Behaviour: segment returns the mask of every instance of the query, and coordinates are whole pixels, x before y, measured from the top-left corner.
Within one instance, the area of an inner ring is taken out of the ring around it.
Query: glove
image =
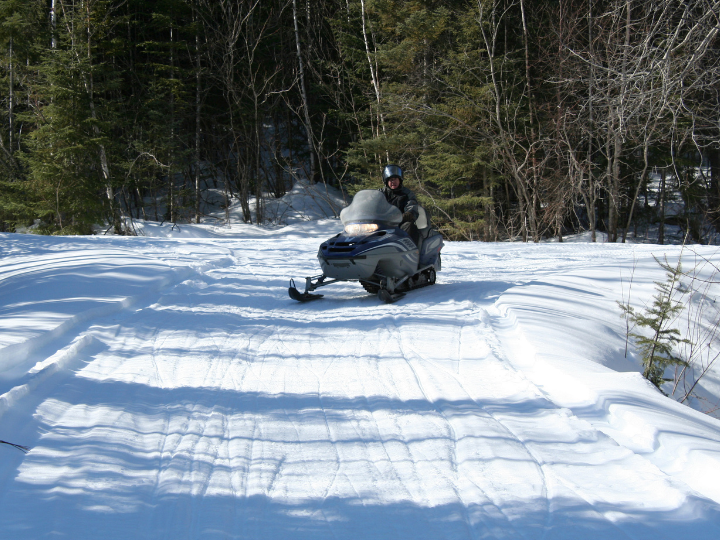
[[[402,222],[400,223],[414,223],[416,219],[413,213],[411,212],[404,212],[402,218]]]

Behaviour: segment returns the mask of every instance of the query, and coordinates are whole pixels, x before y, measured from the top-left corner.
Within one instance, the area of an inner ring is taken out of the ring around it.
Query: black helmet
[[[403,180],[403,171],[399,166],[395,165],[386,165],[383,170],[383,183],[387,186],[389,179],[393,177],[398,177],[400,180],[400,186],[402,186]]]

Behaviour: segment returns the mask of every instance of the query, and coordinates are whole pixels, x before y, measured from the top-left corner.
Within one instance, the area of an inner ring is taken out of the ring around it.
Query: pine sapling
[[[687,365],[687,363],[673,352],[675,347],[682,343],[688,343],[687,339],[682,338],[678,329],[672,327],[673,323],[684,308],[684,304],[675,298],[682,273],[681,260],[674,267],[669,264],[666,259],[664,263],[657,260],[658,264],[666,271],[666,280],[661,282],[655,282],[655,293],[652,304],[641,313],[637,312],[631,305],[618,302],[622,312],[622,316],[628,319],[634,326],[650,329],[649,336],[636,332],[629,332],[640,352],[644,368],[643,376],[660,389],[665,382],[664,375],[666,368],[673,365]]]

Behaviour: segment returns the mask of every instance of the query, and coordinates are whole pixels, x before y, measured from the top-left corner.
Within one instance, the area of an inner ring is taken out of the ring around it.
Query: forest
[[[132,234],[126,218],[174,222],[200,222],[205,215],[209,190],[222,194],[224,209],[239,204],[244,222],[267,223],[263,205],[284,195],[296,182],[321,183],[349,193],[381,185],[381,167],[395,162],[405,169],[405,184],[416,192],[438,228],[451,240],[539,240],[585,231],[619,243],[654,230],[654,241],[665,243],[667,227],[677,227],[690,242],[708,243],[720,229],[720,0],[0,0],[0,233],[34,224],[44,234],[89,234],[98,223],[118,234]]]

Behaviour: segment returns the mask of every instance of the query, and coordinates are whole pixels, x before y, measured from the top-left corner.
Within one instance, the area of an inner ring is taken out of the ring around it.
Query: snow
[[[0,234],[0,439],[32,447],[28,455],[0,444],[0,530],[14,539],[60,538],[425,539],[607,539],[720,538],[720,421],[662,395],[640,376],[637,356],[625,353],[625,325],[615,301],[629,299],[639,307],[651,300],[653,281],[664,277],[653,256],[676,261],[682,247],[599,243],[446,243],[437,285],[412,292],[395,304],[384,305],[353,282],[327,287],[323,300],[300,305],[287,298],[287,281],[320,272],[315,256],[320,242],[340,230],[337,219],[297,220],[287,226],[137,224],[144,237],[48,237]],[[720,400],[720,378],[714,370],[700,388],[708,403]],[[693,246],[683,260],[701,256],[720,265],[717,248]]]

